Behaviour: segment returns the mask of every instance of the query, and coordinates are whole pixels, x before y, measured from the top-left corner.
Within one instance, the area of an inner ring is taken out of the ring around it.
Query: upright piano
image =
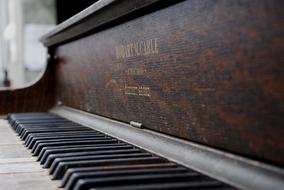
[[[0,92],[0,112],[8,121],[25,145],[51,175],[53,180],[60,180],[60,187],[70,190],[94,189],[123,190],[190,189],[262,189],[277,190],[284,189],[284,24],[284,0],[105,0],[101,0],[61,24],[40,39],[48,49],[47,67],[41,78],[31,86],[20,89]]]

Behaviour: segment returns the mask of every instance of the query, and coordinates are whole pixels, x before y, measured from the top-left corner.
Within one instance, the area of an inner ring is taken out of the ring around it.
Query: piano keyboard
[[[53,180],[61,180],[61,187],[67,190],[150,190],[171,189],[175,190],[184,189],[235,189],[235,188],[211,178],[190,169],[177,164],[127,143],[90,128],[86,127],[63,118],[51,113],[23,113],[19,114],[9,114],[7,119],[26,147],[31,151],[32,155],[37,157],[37,161],[41,164],[43,168],[48,169]]]

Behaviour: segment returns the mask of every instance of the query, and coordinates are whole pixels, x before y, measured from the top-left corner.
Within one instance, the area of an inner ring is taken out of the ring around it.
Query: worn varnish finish
[[[127,122],[132,121],[141,122],[147,128],[213,146],[228,150],[271,162],[284,164],[284,131],[283,127],[284,119],[284,110],[283,31],[283,0],[277,0],[266,1],[262,0],[237,1],[217,0],[190,0],[175,5],[73,42],[61,46],[56,50],[60,60],[57,70],[58,84],[58,99],[66,105],[97,114]],[[158,50],[146,55],[135,55],[129,54],[127,58],[122,58],[120,54],[116,55],[116,50],[123,45],[139,42],[144,42],[152,39],[152,49],[157,41]]]
[[[184,0],[170,0],[172,1],[154,0],[103,0],[97,2],[72,18],[66,21],[58,26],[53,30],[42,37],[41,40],[42,43],[47,46],[55,46],[75,39],[92,32],[96,32],[102,30],[107,27],[112,26],[122,21],[126,21],[134,18],[138,15],[145,14]]]
[[[14,90],[0,91],[0,115],[2,115],[13,112],[27,112],[44,111],[48,111],[55,103],[55,79],[54,70],[55,64],[50,62],[48,65],[46,70],[42,78],[33,85],[32,86],[21,89]]]

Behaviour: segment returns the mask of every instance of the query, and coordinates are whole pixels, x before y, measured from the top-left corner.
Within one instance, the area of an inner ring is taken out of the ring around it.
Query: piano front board
[[[248,1],[236,0],[232,1],[224,0],[188,0],[162,9],[65,44],[56,47],[56,55],[59,60],[56,70],[57,90],[57,101],[61,101],[65,105],[89,112],[125,122],[135,121],[141,123],[146,128],[244,155],[273,163],[284,164],[284,127],[284,108],[283,31],[283,0],[252,0]]]

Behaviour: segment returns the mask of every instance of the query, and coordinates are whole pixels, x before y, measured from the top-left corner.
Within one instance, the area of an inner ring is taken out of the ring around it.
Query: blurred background
[[[0,0],[0,89],[5,89],[9,88],[12,89],[21,88],[33,83],[41,74],[44,70],[46,65],[47,52],[45,47],[38,41],[41,36],[54,28],[56,24],[59,24],[97,1],[98,0],[18,0]]]

